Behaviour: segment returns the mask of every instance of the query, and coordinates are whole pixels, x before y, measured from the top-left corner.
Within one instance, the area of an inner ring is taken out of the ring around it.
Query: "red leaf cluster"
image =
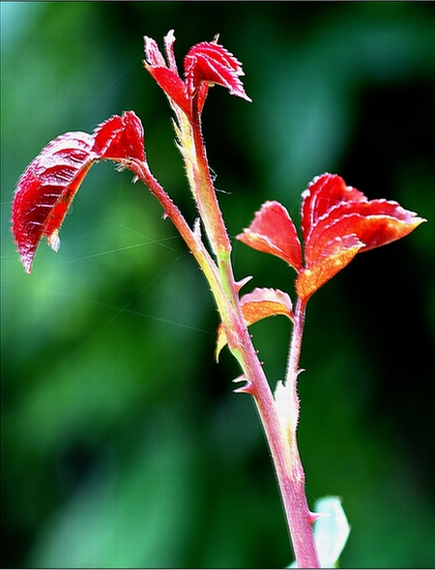
[[[131,159],[145,160],[143,130],[140,120],[131,110],[120,116],[114,115],[95,129],[93,134],[81,132],[70,132],[60,136],[48,144],[28,166],[18,181],[12,204],[12,232],[26,272],[30,273],[35,253],[41,239],[45,237],[54,250],[58,251],[60,244],[58,232],[74,197],[87,172],[94,163],[102,159],[110,159],[116,161],[127,161]]]
[[[188,117],[192,118],[194,103],[200,114],[201,113],[209,87],[215,84],[221,85],[229,89],[230,93],[251,102],[239,77],[244,75],[240,62],[217,41],[199,43],[192,47],[184,58],[184,72],[185,80],[180,78],[177,68],[173,48],[175,38],[173,29],[164,37],[166,61],[154,39],[145,36],[145,57],[144,66],[163,90],[171,102],[181,109]]]
[[[265,202],[249,227],[236,238],[257,250],[275,255],[283,259],[297,271],[296,288],[298,295],[304,302],[317,290],[350,262],[358,252],[365,251],[387,244],[407,235],[425,220],[413,213],[404,209],[396,202],[384,200],[368,200],[362,192],[347,186],[340,176],[326,173],[314,179],[302,195],[301,222],[304,247],[302,248],[296,229],[285,207],[274,201]]]

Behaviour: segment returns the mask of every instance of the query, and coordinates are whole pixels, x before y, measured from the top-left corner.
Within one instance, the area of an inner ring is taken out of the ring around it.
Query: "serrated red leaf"
[[[405,210],[396,202],[381,200],[369,201],[363,193],[346,185],[341,177],[327,173],[314,179],[304,193],[301,211],[301,219],[305,244],[304,250],[305,260],[305,270],[298,278],[296,284],[298,295],[305,300],[349,263],[357,253],[387,244],[407,235],[424,220],[412,212]]]
[[[296,284],[297,294],[304,302],[317,290],[350,262],[358,252],[366,251],[389,243],[407,235],[425,220],[414,213],[404,209],[396,202],[381,199],[369,201],[365,195],[357,189],[347,186],[342,178],[337,175],[325,173],[312,181],[302,195],[301,217],[302,233],[304,240],[304,264],[299,258],[298,240],[295,228],[285,208],[277,202],[266,202],[256,214],[253,222],[247,230],[237,238],[255,249],[278,256],[294,267],[298,273]]]
[[[189,50],[184,59],[185,80],[181,80],[177,68],[173,48],[175,40],[173,29],[164,38],[166,61],[154,39],[145,36],[145,57],[144,66],[163,90],[171,102],[181,109],[188,117],[192,117],[193,100],[195,101],[197,110],[201,113],[209,86],[216,84],[229,88],[230,93],[251,102],[239,77],[244,75],[241,64],[229,51],[215,41],[196,44]]]
[[[26,272],[30,273],[34,256],[40,240],[45,237],[54,250],[58,251],[60,244],[58,233],[70,205],[84,177],[93,163],[101,159],[108,159],[125,164],[126,160],[133,159],[145,161],[143,130],[140,120],[131,110],[120,116],[115,115],[97,127],[92,135],[81,132],[71,132],[60,136],[46,146],[26,169],[18,182],[12,205],[12,232]]]
[[[251,293],[243,295],[240,300],[241,310],[247,326],[249,326],[263,319],[271,316],[282,315],[286,316],[293,321],[294,317],[291,299],[288,294],[277,289],[263,288],[255,288]],[[222,349],[227,343],[224,327],[220,324],[217,335],[216,361]]]
[[[185,75],[189,93],[193,96],[204,82],[207,86],[217,84],[227,88],[231,94],[242,98],[250,102],[251,100],[247,95],[239,77],[244,75],[241,64],[230,52],[216,42],[202,42],[192,47],[185,57],[184,62]],[[206,92],[204,89],[199,104],[199,108],[201,111],[205,98]]]
[[[323,215],[339,204],[352,202],[367,201],[363,193],[351,187],[346,186],[344,180],[339,176],[326,173],[317,177],[308,185],[308,189],[302,193],[301,220],[301,225],[304,242],[306,243],[308,238],[309,233]]]
[[[275,201],[267,201],[262,206],[260,211],[256,212],[255,217],[250,226],[237,236],[237,239],[256,250],[272,254],[281,258],[299,272],[302,267],[302,253],[301,244],[294,224],[284,206]]]
[[[315,262],[308,265],[298,274],[296,281],[296,290],[299,297],[305,301],[316,291],[342,269],[349,264],[358,252],[365,246],[354,233],[346,236],[333,238],[331,241],[325,244],[323,249],[317,256]]]
[[[94,139],[92,135],[80,132],[71,132],[60,136],[48,144],[26,169],[19,180],[14,196],[12,208],[12,230],[25,271],[30,274],[33,260],[39,242],[44,235],[53,249],[57,251],[60,244],[57,234],[69,207],[84,177],[94,161],[98,158],[93,151]]]
[[[114,115],[104,122],[99,125],[94,131],[94,142],[93,151],[97,154],[100,159],[122,160],[133,159],[137,159],[140,161],[145,161],[144,139],[144,133],[141,121],[133,111],[126,111],[120,116]]]
[[[307,241],[307,249],[313,243],[317,244],[323,240],[329,235],[343,235],[349,232],[354,232],[365,245],[361,251],[366,251],[389,243],[405,236],[420,224],[423,220],[417,217],[415,213],[403,209],[396,201],[376,200],[370,201],[366,200],[355,203],[341,203],[332,208],[310,230]]]

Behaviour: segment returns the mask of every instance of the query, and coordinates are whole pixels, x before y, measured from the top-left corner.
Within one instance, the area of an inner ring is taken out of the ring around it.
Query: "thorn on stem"
[[[248,379],[245,375],[241,375],[233,380],[233,382],[245,382],[245,384],[244,385],[239,387],[234,390],[234,393],[247,393],[253,395],[255,394],[254,386],[251,380]]]
[[[312,512],[310,512],[309,515],[310,524],[314,524],[319,519],[331,516],[331,513],[323,512],[316,513]]]

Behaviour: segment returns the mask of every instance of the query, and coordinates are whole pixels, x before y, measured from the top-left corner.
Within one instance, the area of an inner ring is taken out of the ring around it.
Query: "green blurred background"
[[[340,562],[343,567],[435,567],[435,270],[435,3],[101,2],[2,3],[1,183],[2,197],[2,567],[284,567],[293,560],[269,455],[253,404],[249,396],[233,394],[231,381],[239,372],[226,350],[217,366],[213,360],[217,316],[205,282],[169,221],[162,221],[160,204],[139,184],[131,185],[131,172],[117,173],[111,164],[96,165],[86,179],[60,232],[63,243],[58,257],[42,243],[30,277],[21,268],[8,227],[13,188],[22,171],[48,141],[69,130],[90,131],[109,116],[133,108],[143,121],[150,166],[190,221],[195,216],[172,131],[166,99],[142,67],[144,34],[162,43],[163,34],[174,27],[179,65],[189,46],[221,33],[221,42],[243,62],[251,105],[216,87],[210,92],[203,116],[207,147],[229,232],[233,236],[247,226],[264,199],[280,199],[297,220],[301,193],[313,177],[325,171],[337,172],[371,198],[392,198],[430,220],[402,241],[361,256],[313,297],[309,303],[300,384],[302,407],[299,436],[310,504],[325,494],[339,494],[353,530]],[[293,272],[281,261],[234,242],[236,278],[254,274],[252,286],[280,287],[292,293]],[[254,340],[272,384],[283,377],[290,327],[282,316],[252,326]]]

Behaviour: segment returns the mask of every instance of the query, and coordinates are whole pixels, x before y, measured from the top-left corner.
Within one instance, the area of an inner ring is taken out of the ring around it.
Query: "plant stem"
[[[230,258],[231,248],[209,172],[199,120],[193,129],[198,172],[195,182],[200,184],[195,193],[204,205],[198,209],[205,213],[206,219],[202,216],[211,243],[217,255],[222,284],[234,311],[229,312],[230,322],[221,314],[226,333],[229,348],[241,365],[246,383],[239,391],[251,393],[255,400],[272,456],[282,497],[289,530],[298,566],[311,568],[320,567],[312,526],[313,518],[308,508],[305,492],[305,476],[297,447],[296,434],[297,417],[299,413],[299,403],[297,395],[297,377],[304,322],[305,307],[299,298],[297,304],[289,358],[290,384],[293,397],[289,403],[294,409],[294,432],[289,434],[287,428],[282,426],[277,411],[276,403],[254,347],[241,311]]]
[[[203,271],[213,293],[225,330],[229,349],[240,364],[243,374],[240,379],[245,381],[245,385],[235,391],[250,393],[254,398],[273,459],[291,539],[297,563],[300,568],[320,568],[312,528],[313,518],[308,508],[304,488],[305,478],[297,447],[295,433],[290,434],[280,420],[276,403],[254,347],[241,310],[238,295],[238,287],[233,275],[230,243],[213,188],[200,131],[195,137],[196,163],[193,181],[200,186],[194,189],[194,196],[202,196],[202,205],[199,209],[213,250],[217,254],[218,266],[214,262],[204,245],[199,234],[199,227],[193,232],[176,206],[152,174],[145,162],[132,161],[128,166],[150,189],[163,206],[165,213],[173,222]],[[296,383],[305,309],[299,301],[296,309],[289,361],[289,373],[287,381],[291,381],[295,398],[291,404],[298,410]],[[212,201],[207,200],[206,195],[214,197]]]
[[[272,394],[268,383],[250,340],[241,349],[241,360],[245,375],[249,380],[246,391],[252,394],[255,400],[263,427],[269,446],[274,464],[287,522],[297,564],[299,568],[320,568],[319,561],[312,528],[313,516],[309,511],[305,493],[305,477],[296,442],[296,437],[290,439],[287,432],[282,426],[276,410],[276,402]]]
[[[294,412],[292,431],[292,437],[296,446],[296,432],[299,416],[299,399],[297,391],[297,380],[300,372],[299,365],[300,356],[302,344],[303,331],[305,320],[305,313],[306,305],[298,296],[294,313],[294,321],[287,366],[285,385],[292,395],[292,405]]]
[[[210,172],[204,143],[202,133],[201,123],[199,114],[195,113],[192,125],[192,131],[195,151],[194,186],[194,194],[199,212],[207,233],[211,247],[217,258],[219,264],[222,257],[228,262],[228,256],[231,251],[231,245],[220,208],[218,203]]]
[[[185,219],[178,208],[157,180],[150,171],[147,163],[136,160],[132,160],[128,162],[128,168],[135,173],[138,178],[147,186],[163,207],[166,216],[170,218],[206,276],[206,278],[212,288],[217,290],[221,289],[219,274],[217,267],[203,243],[198,232],[194,232],[187,223]]]

